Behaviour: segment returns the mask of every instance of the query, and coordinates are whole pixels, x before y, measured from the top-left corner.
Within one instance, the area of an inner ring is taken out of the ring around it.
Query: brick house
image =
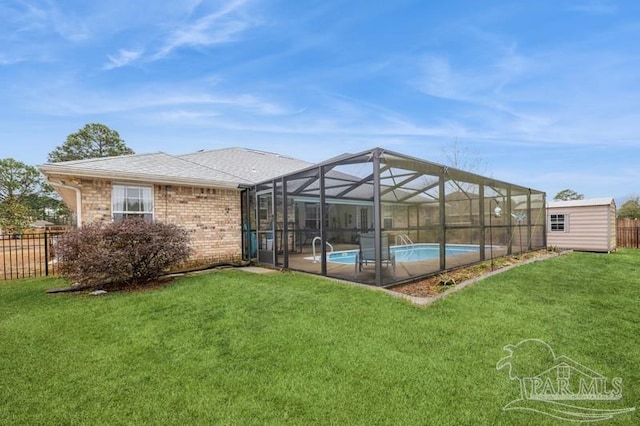
[[[77,226],[97,221],[109,222],[131,216],[140,216],[146,219],[176,224],[186,229],[190,234],[195,259],[202,261],[238,261],[242,259],[242,193],[253,184],[309,166],[307,162],[276,154],[240,148],[219,149],[183,155],[170,155],[163,152],[52,163],[40,166],[40,170],[75,214]]]
[[[545,196],[543,192],[379,148],[356,153],[346,153],[319,163],[313,164],[282,155],[240,148],[229,148],[175,156],[164,153],[145,154],[82,160],[42,165],[40,169],[76,215],[78,226],[96,221],[117,221],[130,216],[140,216],[148,220],[176,224],[190,232],[195,262],[234,262],[251,259],[263,264],[382,286],[391,285],[508,254],[520,253],[545,246]]]

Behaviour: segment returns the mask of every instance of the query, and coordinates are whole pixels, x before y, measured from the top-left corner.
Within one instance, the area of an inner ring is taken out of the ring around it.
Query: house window
[[[153,222],[153,191],[152,187],[117,185],[113,185],[112,190],[112,208],[113,218],[116,223],[128,217],[139,217],[148,222]]]
[[[320,208],[319,204],[311,203],[305,203],[305,229],[319,229],[319,208]]]
[[[368,232],[369,228],[368,215],[368,209],[366,208],[361,208],[360,213],[360,228],[361,232]]]
[[[550,214],[550,230],[553,232],[565,232],[567,227],[567,216],[564,214]]]
[[[393,207],[390,205],[383,205],[383,229],[389,230],[393,228]]]

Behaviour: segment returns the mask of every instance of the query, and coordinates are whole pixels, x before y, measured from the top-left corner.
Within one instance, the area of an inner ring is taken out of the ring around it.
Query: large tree
[[[624,202],[621,206],[618,211],[618,218],[640,219],[640,196],[636,196]]]
[[[0,159],[0,216],[1,226],[6,229],[11,228],[14,232],[18,232],[35,219],[55,220],[68,216],[68,210],[57,196],[52,187],[46,183],[43,177],[36,168],[11,158]]]
[[[31,209],[24,204],[14,199],[7,199],[0,202],[0,227],[4,233],[8,235],[21,234],[24,229],[28,228],[34,217]]]
[[[554,201],[558,201],[580,200],[584,199],[584,195],[582,194],[577,193],[577,192],[570,189],[565,189],[560,191],[554,196]]]
[[[25,164],[12,158],[0,159],[0,227],[2,227],[5,233],[21,233],[24,228],[30,223],[34,216],[34,212],[28,204],[37,195],[44,183],[41,175],[36,168]]]
[[[0,159],[0,202],[11,201],[23,202],[30,196],[38,193],[41,189],[44,183],[42,176],[36,168],[11,158]]]
[[[125,141],[121,138],[117,131],[111,129],[105,125],[98,123],[90,123],[75,133],[69,135],[64,144],[55,148],[48,156],[48,161],[53,163],[57,162],[123,155],[134,154],[133,150],[126,146]]]
[[[34,219],[42,219],[53,222],[57,224],[64,224],[69,219],[70,213],[69,209],[60,198],[59,196],[51,186],[45,184],[39,193],[28,196],[23,203],[26,206],[33,212]]]

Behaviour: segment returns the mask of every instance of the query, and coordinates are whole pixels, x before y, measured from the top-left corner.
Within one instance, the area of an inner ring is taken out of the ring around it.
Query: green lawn
[[[100,297],[66,294],[47,295],[43,290],[64,284],[54,279],[24,280],[0,283],[0,424],[346,424],[568,424],[534,412],[504,411],[502,407],[520,396],[518,381],[509,379],[507,370],[496,371],[496,363],[506,355],[503,346],[534,338],[543,340],[556,351],[609,378],[623,378],[623,400],[607,404],[607,408],[640,407],[640,251],[625,250],[609,255],[576,253],[519,267],[481,282],[423,309],[379,292],[294,273],[258,275],[232,270],[183,279],[158,291],[112,294]],[[619,415],[603,424],[640,424],[640,412]]]

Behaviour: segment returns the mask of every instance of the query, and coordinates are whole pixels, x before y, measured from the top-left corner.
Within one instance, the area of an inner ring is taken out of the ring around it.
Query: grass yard
[[[520,267],[483,281],[423,309],[382,293],[294,273],[259,275],[230,270],[180,280],[167,287],[153,291],[92,296],[64,294],[48,295],[43,290],[64,284],[56,279],[20,280],[0,283],[0,424],[431,424],[522,424],[568,424],[534,412],[504,411],[503,407],[520,396],[518,381],[509,379],[507,370],[496,370],[496,363],[507,354],[502,347],[528,339],[542,339],[560,355],[565,355],[608,378],[623,378],[623,400],[607,403],[606,408],[640,407],[640,251],[623,250],[610,255],[576,253]],[[602,422],[607,425],[640,424],[639,410]]]

